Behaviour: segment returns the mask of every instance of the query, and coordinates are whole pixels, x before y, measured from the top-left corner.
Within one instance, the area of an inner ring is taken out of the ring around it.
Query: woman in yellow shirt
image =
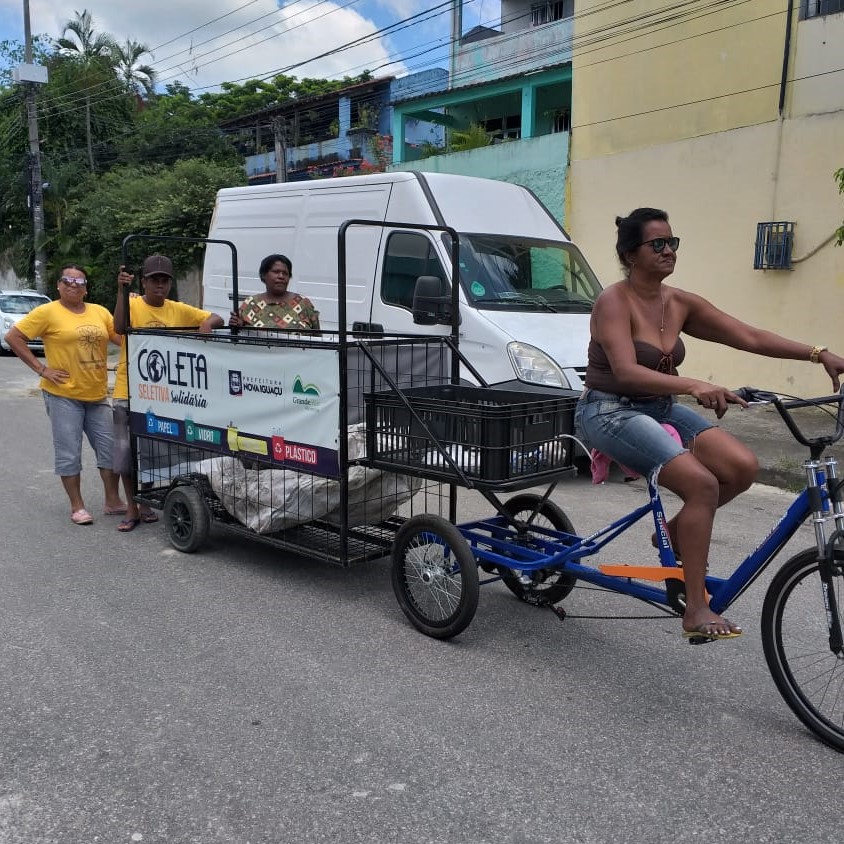
[[[74,263],[62,267],[58,285],[59,299],[34,309],[9,330],[6,336],[8,344],[19,358],[41,377],[40,386],[52,429],[55,458],[55,473],[59,476],[70,501],[72,522],[78,525],[91,525],[94,519],[85,506],[81,490],[81,455],[83,432],[94,450],[104,489],[105,511],[108,516],[126,513],[126,505],[120,500],[118,488],[119,477],[112,472],[113,428],[111,407],[108,401],[107,350],[109,341],[119,343],[110,311],[98,305],[86,303],[87,277],[85,270]],[[45,363],[38,359],[26,344],[38,336],[44,343]]]

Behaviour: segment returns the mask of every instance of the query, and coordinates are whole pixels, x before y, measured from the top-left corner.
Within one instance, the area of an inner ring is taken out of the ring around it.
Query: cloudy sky
[[[92,12],[96,31],[106,31],[122,42],[128,38],[149,45],[152,55],[143,58],[158,71],[160,85],[179,80],[196,93],[214,89],[222,82],[267,77],[279,72],[298,77],[337,78],[371,70],[375,76],[402,75],[436,66],[448,68],[447,52],[451,23],[449,3],[442,0],[290,0],[280,3],[275,0],[81,0],[30,0],[31,33],[58,37],[76,9]],[[23,0],[0,0],[0,40],[11,39],[23,42]],[[499,0],[465,0],[464,32],[480,20],[493,26],[499,14]],[[380,30],[420,13],[396,32],[374,35]],[[337,53],[337,49],[360,38],[367,41]]]

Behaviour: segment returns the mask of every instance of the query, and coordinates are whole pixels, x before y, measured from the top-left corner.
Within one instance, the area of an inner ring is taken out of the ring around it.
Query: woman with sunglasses
[[[104,489],[105,515],[124,515],[127,507],[119,498],[118,477],[112,471],[113,422],[111,408],[107,398],[108,385],[106,356],[109,341],[119,344],[110,311],[98,305],[86,303],[87,277],[85,270],[76,264],[67,264],[62,269],[58,284],[59,299],[34,309],[11,328],[6,336],[9,346],[26,365],[40,376],[40,386],[52,429],[56,472],[70,501],[72,523],[79,525],[93,524],[93,518],[85,506],[81,490],[81,454],[83,432],[94,450]],[[38,337],[43,338],[45,361],[41,362],[28,347],[27,342]]]
[[[672,545],[684,568],[686,604],[682,625],[685,636],[700,636],[711,640],[739,636],[742,628],[710,610],[704,585],[715,510],[749,488],[759,467],[754,454],[731,435],[675,399],[679,395],[690,396],[720,419],[730,403],[746,406],[746,402],[730,390],[708,382],[681,376],[677,370],[686,355],[680,333],[769,357],[810,361],[824,366],[837,391],[844,361],[825,347],[791,340],[739,321],[697,295],[663,283],[674,271],[680,239],[674,236],[665,211],[640,207],[625,218],[615,218],[618,231],[616,250],[626,278],[604,290],[595,302],[590,325],[591,334],[584,391],[574,416],[578,433],[588,446],[643,475],[659,471],[659,484],[680,496],[682,508],[666,525]],[[681,438],[679,444],[662,424],[672,425]]]

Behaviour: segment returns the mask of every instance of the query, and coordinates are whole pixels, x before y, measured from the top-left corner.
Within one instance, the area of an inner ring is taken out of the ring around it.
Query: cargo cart
[[[532,527],[522,513],[530,496],[502,502],[498,494],[548,483],[546,494],[537,498],[543,509],[556,481],[574,472],[571,432],[576,394],[565,391],[510,391],[488,387],[458,349],[458,290],[442,290],[442,280],[423,278],[414,307],[423,323],[449,318],[449,333],[406,336],[352,333],[345,330],[345,236],[351,226],[424,227],[358,220],[341,227],[338,246],[338,331],[292,333],[278,330],[226,328],[206,335],[175,328],[128,330],[130,426],[137,479],[136,500],[162,511],[170,543],[183,553],[200,550],[217,527],[291,552],[345,566],[392,555],[395,593],[408,618],[425,634],[445,638],[458,634],[471,620],[478,604],[479,568],[456,526],[459,488],[478,490],[512,527],[514,542],[530,543]],[[485,569],[519,595],[534,589],[554,597],[559,572],[538,572],[529,578],[497,565]],[[452,239],[454,265],[458,254],[456,233],[441,227]],[[232,272],[233,309],[238,303],[236,271]]]

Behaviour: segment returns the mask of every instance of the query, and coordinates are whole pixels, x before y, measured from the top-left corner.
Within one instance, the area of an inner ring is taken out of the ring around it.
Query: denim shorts
[[[579,400],[575,414],[576,435],[589,447],[604,453],[620,464],[645,475],[687,450],[695,437],[704,431],[716,426],[684,405],[680,404],[671,396],[662,396],[643,400],[587,389]],[[663,422],[672,425],[677,431],[682,441],[683,447],[662,427]]]
[[[112,466],[113,432],[112,409],[107,399],[96,401],[82,401],[58,396],[42,390],[47,413],[51,422],[55,459],[55,474],[65,477],[79,475],[82,470],[81,456],[83,432],[87,438],[96,455],[97,468],[110,470]]]

